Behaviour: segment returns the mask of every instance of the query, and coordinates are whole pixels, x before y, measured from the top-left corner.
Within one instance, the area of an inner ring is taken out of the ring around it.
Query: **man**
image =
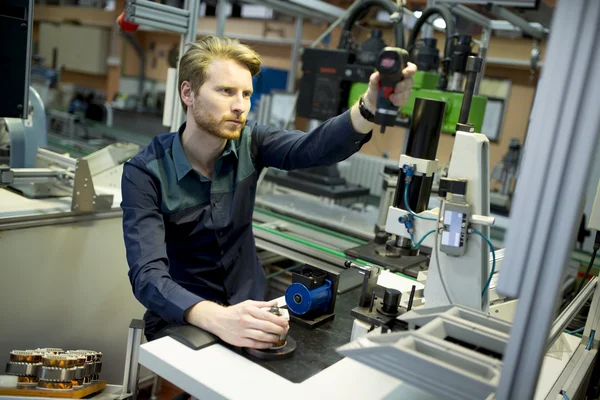
[[[369,140],[374,124],[370,121],[377,95],[378,73],[372,74],[367,92],[359,103],[341,115],[325,122],[309,133],[279,130],[246,122],[252,91],[252,79],[260,70],[260,56],[234,39],[205,37],[191,45],[180,60],[179,73],[180,99],[188,120],[178,131],[158,136],[139,154],[124,165],[122,181],[123,228],[129,266],[129,276],[135,296],[148,310],[145,316],[147,337],[150,341],[167,326],[188,323],[213,333],[226,342],[239,347],[269,348],[288,327],[287,321],[266,311],[275,302],[263,302],[265,273],[257,257],[251,223],[258,175],[264,167],[273,167],[286,170],[332,164],[347,158]],[[398,106],[407,102],[416,66],[410,64],[404,71],[405,79],[396,88],[390,99]]]

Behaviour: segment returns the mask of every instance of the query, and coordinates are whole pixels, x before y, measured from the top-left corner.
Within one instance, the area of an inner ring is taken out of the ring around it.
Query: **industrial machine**
[[[297,115],[322,120],[335,116],[352,106],[367,89],[369,77],[376,67],[377,55],[386,45],[381,38],[381,33],[374,29],[371,38],[364,42],[362,48],[352,43],[350,30],[362,11],[377,4],[389,11],[394,25],[395,47],[404,48],[404,38],[401,32],[402,26],[397,16],[403,10],[393,8],[391,2],[366,1],[364,5],[355,9],[348,17],[337,50],[331,50],[308,48],[303,54],[303,73],[298,101]],[[410,126],[410,120],[415,114],[415,98],[437,99],[446,103],[441,131],[455,133],[463,99],[463,90],[465,79],[467,58],[472,55],[472,40],[470,36],[455,33],[453,18],[450,10],[444,4],[424,10],[412,30],[406,47],[410,54],[410,60],[418,66],[410,99],[396,115],[395,125],[406,127]],[[440,61],[437,40],[433,38],[417,39],[421,29],[431,15],[439,14],[446,23],[446,44]],[[481,131],[487,101],[485,97],[476,95],[471,98],[468,119],[477,132]]]
[[[339,273],[333,273],[307,265],[298,272],[292,272],[292,283],[287,289],[285,293],[285,299],[292,320],[310,328],[314,328],[333,319],[335,315],[334,311],[337,297],[339,281]]]
[[[374,30],[370,39],[365,42],[359,47],[352,39],[352,29],[356,21],[362,16],[364,12],[375,6],[379,6],[389,12],[393,21],[393,26],[395,41],[394,45],[399,48],[404,48],[404,37],[402,19],[402,10],[392,2],[385,0],[366,0],[352,10],[345,22],[337,50],[310,48],[305,49],[302,56],[302,64],[303,74],[300,86],[296,115],[319,120],[324,120],[340,114],[352,105],[348,103],[354,82],[368,83],[370,75],[374,72],[375,64],[380,53],[386,45],[381,36],[381,31]],[[360,94],[364,93],[365,89],[363,84]]]

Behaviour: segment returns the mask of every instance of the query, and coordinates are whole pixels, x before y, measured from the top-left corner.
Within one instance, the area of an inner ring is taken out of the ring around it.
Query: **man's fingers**
[[[285,332],[285,328],[272,322],[259,319],[252,316],[248,316],[246,326],[247,328],[259,330],[268,333],[279,335],[283,334]]]
[[[401,93],[397,93],[390,95],[389,99],[394,105],[398,107],[403,106],[408,103],[409,98],[410,96],[410,92],[403,92]]]
[[[260,308],[269,308],[278,304],[277,300],[265,301],[257,301],[249,300],[243,303]]]
[[[406,67],[403,70],[403,76],[406,78],[412,77],[417,71],[417,66],[414,64],[410,62],[408,62]]]
[[[260,349],[268,349],[272,347],[272,343],[267,342],[263,342],[248,338],[243,338],[236,344],[238,347],[242,347]]]
[[[285,318],[277,316],[265,310],[258,308],[253,307],[249,307],[248,310],[251,316],[260,320],[267,321],[280,326],[284,328],[288,326],[288,322]]]
[[[369,80],[369,87],[374,90],[377,90],[380,78],[379,72],[375,72],[371,74]]]
[[[247,329],[243,332],[245,337],[251,339],[261,342],[270,343],[276,343],[280,340],[279,335],[276,335],[264,332],[260,330],[254,329]]]
[[[397,93],[403,92],[411,90],[414,84],[414,80],[411,76],[411,78],[406,78],[397,84],[394,91]]]

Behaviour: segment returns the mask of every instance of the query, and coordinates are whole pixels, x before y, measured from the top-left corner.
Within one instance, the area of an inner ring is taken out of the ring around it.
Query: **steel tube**
[[[216,36],[220,37],[224,36],[226,19],[227,18],[226,13],[226,7],[228,2],[225,0],[218,0],[216,12],[217,16]]]
[[[598,281],[598,277],[594,277],[580,292],[554,321],[549,336],[549,344],[551,345],[561,334],[568,325],[569,323],[577,314],[585,304],[588,299],[594,294]]]
[[[416,98],[413,114],[413,118],[408,135],[407,147],[405,154],[411,157],[428,160],[435,160],[445,112],[446,103],[442,101],[422,98]],[[417,213],[421,212],[427,209],[430,194],[433,181],[433,177],[428,177],[415,175],[410,184],[407,202],[412,210]],[[404,209],[405,174],[403,170],[400,170],[394,202],[394,207]]]
[[[189,18],[178,16],[174,16],[167,13],[162,12],[152,9],[141,7],[132,6],[127,8],[128,15],[132,17],[138,17],[163,23],[181,27],[187,28],[189,20]]]
[[[303,23],[304,19],[301,17],[297,17],[295,24],[295,37],[292,49],[290,63],[290,68],[287,79],[286,86],[286,92],[294,92],[296,83],[297,71],[298,67],[297,66],[299,55],[301,47],[302,34],[303,30]]]
[[[462,103],[458,122],[462,124],[467,124],[470,112],[471,105],[477,80],[478,73],[480,69],[481,59],[471,56],[469,56],[467,63],[466,69],[467,73],[467,80],[465,88],[463,95]]]
[[[187,10],[175,7],[164,5],[153,1],[143,0],[135,0],[130,3],[132,5],[145,7],[172,14],[182,16],[188,18],[191,13]]]
[[[167,24],[147,19],[134,16],[128,16],[127,20],[136,24],[150,27],[162,30],[173,32],[184,34],[187,32],[187,28],[180,27]]]

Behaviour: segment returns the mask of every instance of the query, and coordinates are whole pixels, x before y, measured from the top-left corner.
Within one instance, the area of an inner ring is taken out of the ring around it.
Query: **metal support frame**
[[[497,293],[513,298],[520,298],[505,358],[497,399],[531,399],[534,393],[547,343],[539,338],[548,337],[552,320],[557,308],[558,293],[580,218],[579,209],[586,184],[600,129],[600,115],[597,111],[596,93],[589,88],[600,87],[600,46],[596,33],[600,28],[600,3],[595,0],[583,0],[575,3],[562,0],[557,3],[552,26],[553,31],[548,44],[547,59],[553,61],[545,67],[536,95],[526,146],[536,151],[525,151],[522,170],[515,193],[512,221],[506,237],[506,261],[497,288]],[[565,71],[570,71],[569,79],[565,79]]]
[[[224,36],[226,19],[227,18],[226,13],[227,5],[229,4],[227,0],[218,0],[216,10],[217,23],[216,30],[216,36]]]
[[[593,294],[598,293],[594,298],[595,302],[600,296],[600,292],[598,289],[598,278],[596,277],[586,285],[586,286],[555,320],[552,327],[549,338],[549,342],[552,343],[557,339],[572,320],[576,316],[587,301]],[[590,313],[597,314],[588,316],[590,321],[598,317],[598,310],[590,307]],[[596,306],[600,306],[600,304],[596,304]]]
[[[139,357],[139,350],[142,343],[143,335],[145,324],[143,320],[133,319],[129,327],[127,346],[126,350],[122,397],[131,396],[131,398],[135,400],[137,397],[137,390],[139,370],[139,365],[138,361]]]
[[[339,17],[344,14],[345,10],[340,8],[318,0],[292,0],[284,2],[285,1],[271,0],[243,0],[247,3],[257,4],[266,6],[278,12],[297,17],[301,17],[312,20],[319,20],[329,23],[333,23]]]
[[[539,29],[532,26],[529,22],[513,13],[503,7],[493,4],[491,7],[491,12],[495,15],[509,22],[520,29],[525,33],[537,39],[544,39],[546,35],[543,29]]]
[[[301,17],[297,17],[295,24],[295,37],[292,49],[290,63],[290,67],[287,78],[286,87],[286,92],[294,92],[296,83],[297,73],[298,66],[297,66],[299,54],[300,53],[304,19]]]

